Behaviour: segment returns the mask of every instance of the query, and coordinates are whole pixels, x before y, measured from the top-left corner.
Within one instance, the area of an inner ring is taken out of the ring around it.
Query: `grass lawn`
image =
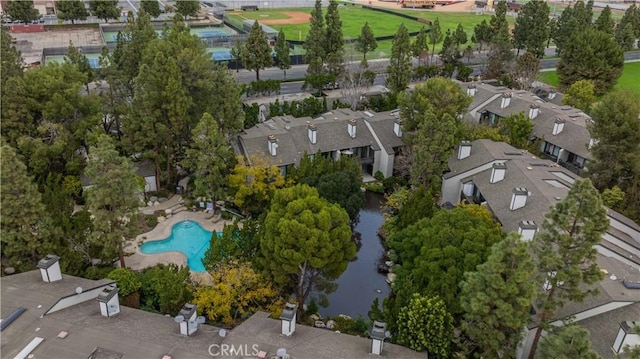
[[[621,77],[619,78],[615,88],[625,88],[640,96],[640,81],[637,80],[640,78],[640,62],[632,62],[630,63],[625,63]],[[556,87],[558,86],[558,77],[556,71],[545,71],[547,72],[542,72],[538,75],[537,80]]]
[[[354,39],[358,37],[364,24],[368,22],[376,36],[383,36],[395,34],[400,24],[404,24],[410,32],[417,32],[424,26],[428,26],[423,23],[382,12],[364,9],[360,6],[349,6],[339,6],[340,15],[344,37],[346,39]],[[490,20],[491,15],[478,15],[474,13],[458,13],[444,12],[399,10],[393,11],[408,14],[432,21],[438,18],[444,34],[449,29],[453,32],[460,22],[468,33],[469,44],[471,44],[471,37],[475,26],[483,20]],[[241,22],[246,19],[283,19],[288,17],[281,12],[292,11],[311,14],[312,8],[285,8],[281,9],[267,9],[251,12],[230,13],[229,17],[236,22]],[[304,40],[309,30],[309,23],[302,24],[271,25],[275,30],[283,29],[286,38],[290,40]],[[378,41],[378,47],[373,54],[367,56],[372,59],[390,57],[392,40]],[[440,51],[441,43],[436,46],[436,51]],[[515,18],[508,18],[510,23],[514,22]]]

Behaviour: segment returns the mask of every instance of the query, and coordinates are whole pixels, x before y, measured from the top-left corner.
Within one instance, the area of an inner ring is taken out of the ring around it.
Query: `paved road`
[[[281,94],[289,94],[302,92],[302,87],[303,81],[297,81],[293,82],[286,82],[281,84]],[[275,68],[261,70],[260,76],[261,80],[272,79],[283,80],[283,71]],[[303,79],[306,72],[306,65],[296,65],[287,71],[287,79]],[[255,80],[255,72],[245,70],[241,70],[235,74],[237,81],[241,83],[248,83]],[[547,71],[554,70],[559,60],[557,57],[550,59],[543,59],[541,62],[541,71]],[[625,62],[635,62],[640,61],[640,50],[625,52]],[[376,85],[385,85],[386,76],[383,72],[376,76],[374,83]],[[472,76],[480,75],[484,67],[484,63],[479,65],[472,65],[473,71]],[[373,62],[380,68],[385,69],[388,64],[388,60],[376,60],[370,61],[370,66]]]

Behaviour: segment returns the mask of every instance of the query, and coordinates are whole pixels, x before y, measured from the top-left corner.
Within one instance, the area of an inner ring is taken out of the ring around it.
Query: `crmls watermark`
[[[250,346],[247,344],[236,345],[232,344],[213,344],[209,346],[208,351],[209,355],[214,357],[221,356],[258,356],[259,352],[258,348],[259,346],[258,344],[254,344]]]

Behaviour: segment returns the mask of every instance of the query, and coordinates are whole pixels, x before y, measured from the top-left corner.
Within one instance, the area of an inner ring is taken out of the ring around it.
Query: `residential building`
[[[522,235],[523,240],[532,241],[540,230],[545,214],[558,202],[565,198],[572,184],[580,178],[572,172],[553,161],[538,158],[529,153],[504,143],[483,139],[470,142],[462,142],[449,162],[450,171],[443,176],[441,204],[456,204],[462,201],[479,204],[487,207],[506,232],[516,231]],[[573,316],[579,325],[584,321],[591,327],[599,328],[598,332],[592,332],[592,337],[615,338],[620,323],[613,323],[610,318],[623,317],[625,321],[640,319],[640,226],[609,208],[606,213],[611,225],[602,238],[602,242],[595,247],[599,253],[597,261],[600,267],[606,274],[606,278],[595,286],[600,291],[598,295],[589,297],[582,303],[568,303],[557,311],[554,324],[561,325],[563,319]],[[603,358],[613,358],[612,341],[594,340],[600,347],[594,347]],[[528,353],[538,323],[534,319],[528,326],[523,353]]]
[[[336,109],[315,118],[308,117],[296,118],[289,116],[277,116],[242,132],[238,137],[237,153],[244,156],[249,165],[260,164],[278,166],[284,174],[289,166],[298,166],[303,156],[321,155],[337,160],[342,156],[356,157],[360,160],[365,176],[372,176],[379,171],[386,177],[392,176],[395,156],[401,153],[403,146],[401,124],[398,111],[375,113],[371,111],[353,111],[349,109]]]
[[[555,100],[558,95],[553,91],[548,92],[546,100],[528,91],[516,91],[503,87],[497,87],[489,84],[479,83],[459,83],[467,93],[473,99],[465,118],[473,122],[491,125],[497,125],[500,119],[510,115],[522,113],[531,120],[533,126],[532,141],[538,140],[540,144],[540,152],[550,159],[579,175],[585,169],[590,158],[589,147],[593,144],[587,126],[592,119],[582,111],[566,105],[558,105]]]
[[[343,358],[364,359],[371,358],[371,339],[343,334],[329,330],[298,325],[293,333],[287,336],[281,334],[281,320],[270,318],[268,313],[258,312],[237,327],[229,330],[201,323],[196,317],[195,306],[186,304],[179,313],[158,314],[121,306],[113,282],[105,279],[97,281],[65,275],[46,283],[38,270],[16,274],[4,276],[0,279],[2,300],[0,304],[3,317],[1,342],[3,358],[43,358],[56,359],[79,358],[106,359],[141,358],[176,359],[236,358],[273,358],[284,349],[287,358],[305,358],[324,359]],[[386,342],[381,356],[392,358],[424,358],[425,354]]]

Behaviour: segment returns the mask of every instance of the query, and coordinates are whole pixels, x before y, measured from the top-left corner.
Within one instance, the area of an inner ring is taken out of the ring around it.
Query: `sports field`
[[[640,96],[640,83],[638,80],[640,77],[640,62],[631,62],[629,63],[625,63],[621,77],[619,78],[615,88],[625,88]],[[558,77],[556,71],[546,71],[540,73],[537,78],[538,81],[557,87],[558,85]]]
[[[410,32],[418,32],[423,26],[430,27],[424,23],[382,12],[365,9],[358,5],[339,6],[344,39],[354,39],[358,37],[364,25],[367,21],[376,37],[396,34],[399,24],[404,24]],[[309,20],[301,24],[300,19],[304,13],[309,19],[312,8],[285,8],[281,9],[262,9],[258,11],[237,12],[228,14],[236,23],[248,19],[257,20],[277,30],[283,29],[286,39],[304,41],[309,31]],[[447,29],[454,30],[460,22],[468,33],[469,44],[474,27],[484,19],[489,20],[491,15],[478,15],[474,13],[461,13],[426,11],[415,11],[394,9],[394,11],[433,21],[438,17],[444,34]],[[390,56],[392,40],[378,41],[378,47],[375,52],[368,57],[372,58],[382,58]],[[281,24],[291,18],[292,24]],[[441,43],[435,49],[439,51]]]

